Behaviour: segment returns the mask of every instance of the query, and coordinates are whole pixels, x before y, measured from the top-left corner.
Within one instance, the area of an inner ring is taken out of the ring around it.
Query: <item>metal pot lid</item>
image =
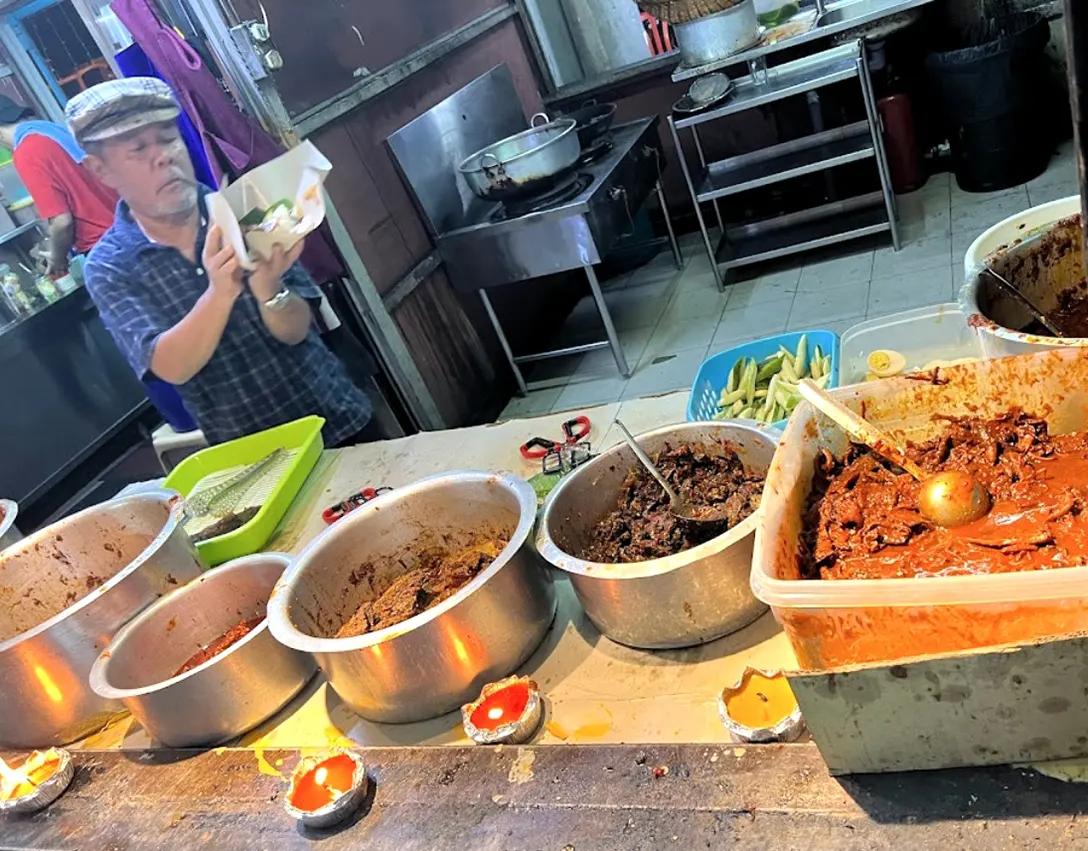
[[[570,133],[575,131],[577,122],[569,118],[560,118],[545,124],[535,126],[519,133],[496,141],[466,157],[457,167],[458,171],[462,173],[476,173],[484,170],[479,164],[479,159],[492,151],[496,147],[535,133],[555,131],[542,143],[533,148],[521,152],[513,156],[498,161],[495,165],[504,165],[539,152],[546,147],[555,143]]]
[[[672,107],[673,111],[680,114],[692,114],[704,111],[720,103],[729,97],[735,88],[735,85],[731,79],[727,88],[720,96],[713,100],[703,103],[698,103],[688,94],[683,95]]]
[[[731,87],[731,79],[723,73],[713,73],[708,75],[700,77],[693,81],[688,91],[688,96],[695,105],[705,106],[723,97]]]

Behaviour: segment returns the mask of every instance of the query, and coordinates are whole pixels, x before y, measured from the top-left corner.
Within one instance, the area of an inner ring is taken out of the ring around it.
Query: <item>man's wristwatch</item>
[[[263,303],[264,307],[271,311],[278,311],[286,307],[292,298],[293,294],[287,287],[283,287],[279,292]]]

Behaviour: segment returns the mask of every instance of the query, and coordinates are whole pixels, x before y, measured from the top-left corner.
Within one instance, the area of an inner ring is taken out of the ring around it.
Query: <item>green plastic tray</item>
[[[298,451],[259,511],[250,521],[232,532],[196,544],[197,551],[206,565],[212,566],[260,551],[271,536],[321,455],[324,447],[321,430],[325,420],[317,416],[309,416],[280,426],[202,450],[183,460],[167,477],[165,486],[187,497],[199,482],[209,475],[236,467],[257,462],[278,448]]]

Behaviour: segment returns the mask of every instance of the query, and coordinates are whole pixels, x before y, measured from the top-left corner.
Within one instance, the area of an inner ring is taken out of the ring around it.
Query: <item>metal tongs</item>
[[[185,512],[193,519],[208,516],[222,517],[233,511],[246,487],[258,479],[286,455],[284,448],[277,448],[266,456],[223,481],[185,500]]]

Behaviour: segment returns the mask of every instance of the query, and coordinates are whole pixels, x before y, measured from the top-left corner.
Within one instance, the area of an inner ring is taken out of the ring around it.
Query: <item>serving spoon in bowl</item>
[[[683,498],[668,482],[649,457],[642,449],[626,426],[618,418],[613,421],[620,429],[626,442],[641,463],[663,489],[669,498],[671,514],[676,518],[690,522],[720,522],[727,519],[723,512],[711,506],[695,506]]]
[[[896,464],[921,483],[918,498],[919,511],[927,519],[942,527],[951,528],[968,524],[986,515],[992,506],[991,496],[983,484],[966,471],[950,470],[929,475],[906,455],[904,447],[892,437],[831,397],[810,379],[802,379],[798,385],[798,393],[807,401],[842,428],[853,441],[867,446],[880,455]]]
[[[1011,296],[1034,316],[1050,333],[1059,338],[1063,338],[1066,336],[1053,320],[1029,299],[1013,284],[997,272],[991,266],[987,266],[982,270],[995,281],[1005,293]]]

